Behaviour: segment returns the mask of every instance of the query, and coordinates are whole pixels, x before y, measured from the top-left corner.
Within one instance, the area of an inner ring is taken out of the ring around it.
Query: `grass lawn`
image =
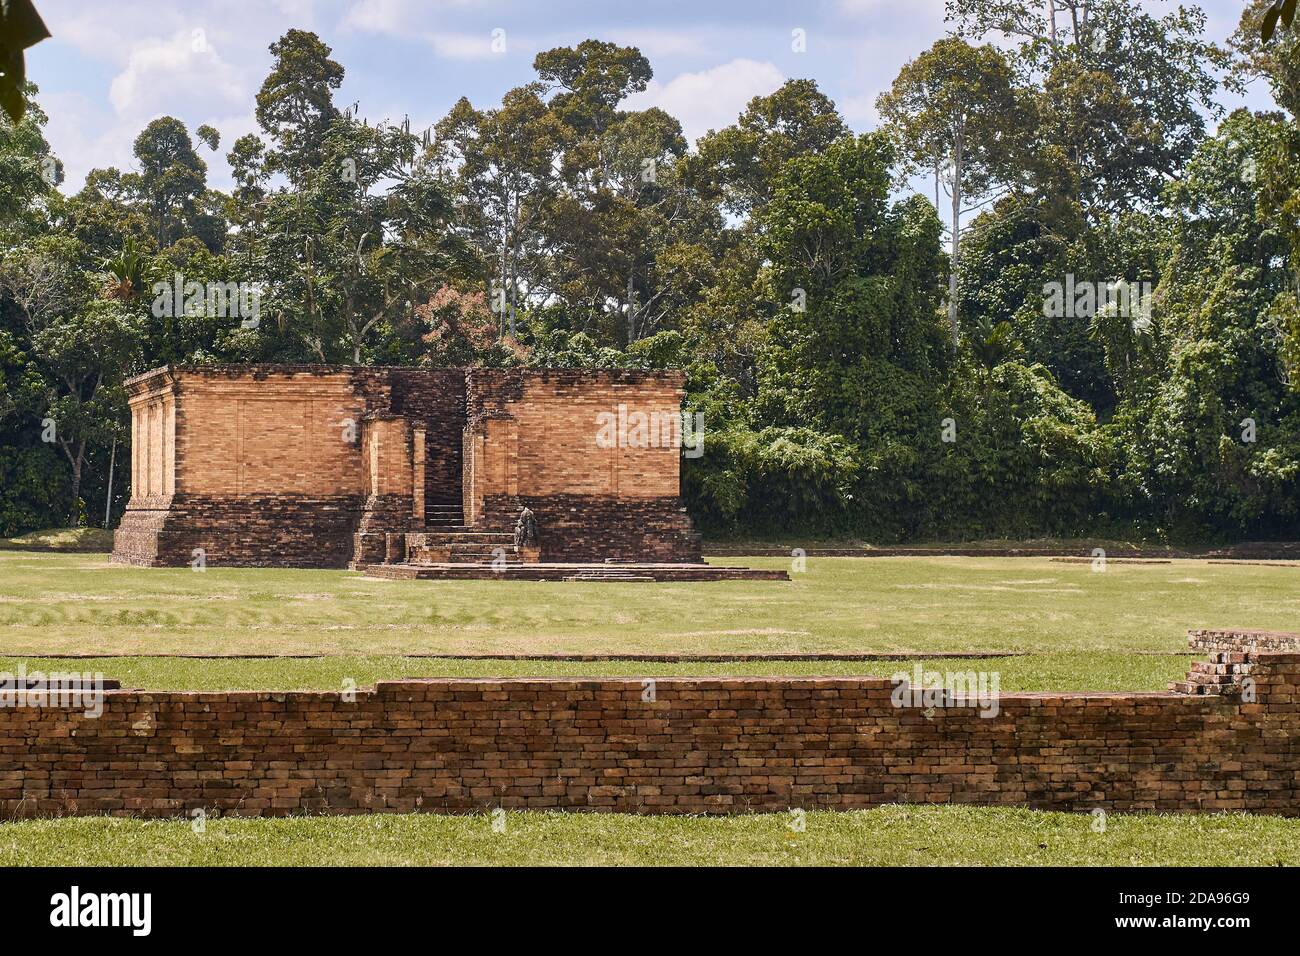
[[[113,531],[104,529],[82,527],[51,529],[31,532],[14,538],[0,538],[0,550],[71,552],[86,552],[97,553],[111,551],[113,546]]]
[[[998,808],[891,806],[868,811],[807,813],[804,832],[794,832],[790,813],[715,818],[526,812],[507,812],[504,832],[495,832],[488,815],[450,816],[429,814],[207,820],[204,834],[196,834],[188,821],[146,821],[97,817],[35,820],[0,824],[0,865],[455,865],[625,864],[646,865],[1292,865],[1300,863],[1300,819],[1238,815],[1171,816],[1109,815],[1104,833],[1094,832],[1092,816]]]
[[[345,571],[234,569],[140,569],[109,564],[106,555],[0,551],[0,656],[95,653],[131,656],[166,653],[209,654],[396,656],[411,654],[537,653],[992,652],[1075,653],[1182,652],[1189,627],[1226,626],[1300,630],[1300,565],[1235,565],[1183,560],[1169,564],[1110,564],[1104,573],[1093,572],[1089,564],[1015,558],[811,558],[792,582],[582,583],[375,580]],[[750,558],[719,562],[784,567],[784,558]]]
[[[1165,690],[1168,681],[1185,677],[1191,657],[1183,655],[1139,655],[1115,653],[1058,653],[1041,655],[979,659],[701,662],[512,660],[335,656],[305,659],[285,658],[236,659],[145,657],[121,657],[88,659],[0,658],[0,672],[15,673],[21,663],[28,672],[87,671],[120,681],[122,686],[158,690],[341,690],[345,686],[364,687],[377,681],[413,677],[559,677],[697,675],[863,675],[885,677],[920,666],[936,671],[979,671],[998,674],[1000,691],[1096,691]]]

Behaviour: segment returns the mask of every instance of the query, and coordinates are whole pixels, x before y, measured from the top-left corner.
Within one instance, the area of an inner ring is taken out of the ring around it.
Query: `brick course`
[[[347,701],[338,692],[108,693],[101,719],[49,708],[0,709],[0,816],[106,813],[165,817],[197,808],[233,815],[477,810],[496,806],[666,813],[727,813],[796,807],[846,809],[893,803],[961,803],[1078,811],[1244,811],[1294,815],[1300,810],[1300,653],[1262,653],[1254,659],[1255,698],[1167,693],[1015,694],[1000,696],[997,716],[983,717],[976,706],[894,707],[892,681],[874,678],[655,678],[652,696],[641,679],[444,679],[383,682]]]

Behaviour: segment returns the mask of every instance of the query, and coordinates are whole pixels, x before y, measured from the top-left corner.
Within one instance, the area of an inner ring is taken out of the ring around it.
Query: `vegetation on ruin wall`
[[[537,56],[537,82],[505,93],[498,105],[461,101],[427,133],[334,102],[345,71],[315,34],[292,30],[272,46],[273,67],[256,99],[257,132],[226,145],[237,185],[227,194],[209,187],[204,153],[223,148],[215,131],[161,116],[138,136],[135,170],[95,169],[75,196],[61,192],[35,87],[22,122],[0,119],[0,536],[72,522],[103,525],[112,447],[127,460],[123,375],[166,362],[322,362],[688,368],[690,406],[704,413],[705,455],[685,461],[684,492],[704,528],[852,533],[878,540],[1097,534],[1183,541],[1300,536],[1300,228],[1300,36],[1292,29],[1258,40],[1267,0],[1252,2],[1226,49],[1210,47],[1196,7],[1151,15],[1132,0],[1100,0],[1077,30],[1048,31],[1030,1],[952,0],[948,35],[914,57],[878,103],[881,127],[856,136],[813,81],[799,78],[752,102],[735,123],[688,145],[676,120],[661,110],[622,111],[618,104],[651,80],[651,64],[636,50],[593,40]],[[226,315],[156,314],[153,282],[244,283],[258,291],[257,326]],[[1137,317],[1105,306],[1083,315],[1048,315],[1049,288],[1072,282],[1150,284],[1151,309]],[[1277,112],[1222,114],[1223,89],[1259,75],[1272,88]],[[119,467],[110,506],[116,519],[129,492]],[[956,237],[941,221],[957,187]]]

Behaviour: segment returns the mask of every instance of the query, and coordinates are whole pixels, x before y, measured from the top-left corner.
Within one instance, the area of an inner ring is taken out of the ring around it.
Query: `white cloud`
[[[840,12],[846,15],[859,17],[870,16],[879,20],[901,25],[911,20],[932,21],[937,17],[941,22],[945,11],[945,0],[839,0],[836,5]]]
[[[421,4],[406,0],[361,0],[349,9],[342,22],[343,27],[368,33],[418,39],[430,46],[437,55],[450,59],[462,60],[481,59],[494,55],[492,30],[472,32],[441,29],[431,29],[426,26],[439,6],[465,6],[457,2],[430,5],[427,1]],[[508,46],[511,38],[507,32],[506,38]]]
[[[168,39],[152,38],[142,40],[132,48],[124,70],[113,79],[109,91],[109,99],[117,113],[124,117],[136,117],[165,109],[171,104],[192,111],[205,105],[230,105],[246,103],[251,93],[238,80],[232,67],[222,59],[204,30],[180,30]]]
[[[215,154],[196,140],[196,148],[209,167],[209,184],[224,189],[231,185],[225,154],[238,136],[257,129],[250,111],[251,94],[230,77],[219,58],[191,63],[173,41],[145,41],[128,55],[126,68],[113,80],[108,97],[115,109],[111,113],[81,92],[40,92],[38,99],[50,118],[45,133],[55,153],[64,164],[65,180],[61,190],[70,195],[80,189],[89,170],[113,166],[126,171],[135,168],[133,141],[148,122],[166,113],[183,117],[191,132],[204,122],[221,132],[221,145]],[[185,51],[190,50],[187,33]]]
[[[658,57],[698,55],[717,50],[720,46],[703,32],[695,30],[674,30],[640,27],[629,29],[616,29],[602,33],[602,39],[607,39],[622,45],[636,47],[653,62]]]
[[[401,32],[403,23],[411,12],[409,5],[403,0],[362,0],[349,9],[343,21],[343,26],[374,33],[392,33]]]
[[[693,142],[711,129],[718,129],[732,125],[752,97],[769,94],[785,82],[785,75],[772,63],[739,58],[727,63],[698,72],[681,73],[665,84],[653,79],[645,91],[628,97],[621,106],[626,109],[645,109],[658,106],[681,121],[687,140]]]
[[[104,124],[101,118],[105,113],[80,92],[48,93],[42,91],[37,99],[50,118],[44,133],[54,153],[63,162],[65,178],[62,191],[69,195],[79,191],[90,169],[112,166],[129,167],[132,155],[132,143],[138,131],[121,124]]]
[[[481,59],[497,54],[493,49],[493,38],[490,34],[454,33],[428,33],[423,37],[438,55],[453,59]],[[506,46],[509,47],[509,36],[505,35]]]

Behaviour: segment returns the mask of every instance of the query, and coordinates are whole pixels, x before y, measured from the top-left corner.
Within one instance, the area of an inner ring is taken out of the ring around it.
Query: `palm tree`
[[[125,239],[121,251],[104,262],[105,270],[117,281],[106,290],[107,297],[125,302],[133,300],[142,294],[146,281],[148,258],[139,247],[133,237],[129,236]]]
[[[968,343],[974,358],[986,374],[1005,362],[1015,353],[1017,345],[1011,324],[1005,320],[994,324],[988,317],[984,317],[977,324],[973,332],[968,338]]]

